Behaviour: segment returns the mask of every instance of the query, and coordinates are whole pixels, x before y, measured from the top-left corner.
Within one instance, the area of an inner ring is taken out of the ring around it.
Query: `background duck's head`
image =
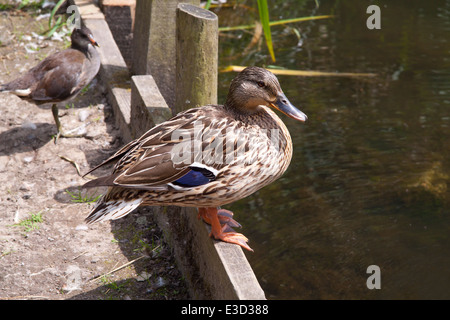
[[[91,43],[94,46],[99,46],[97,42],[96,42],[90,29],[86,27],[82,26],[84,27],[73,29],[72,36],[71,34],[72,47],[80,48],[86,50]]]
[[[291,104],[283,92],[276,76],[269,71],[263,68],[252,66],[254,67],[247,67],[236,76],[231,83],[225,106],[241,114],[253,114],[259,111],[261,105],[274,108],[282,112],[292,118],[301,121],[305,121],[307,116]]]

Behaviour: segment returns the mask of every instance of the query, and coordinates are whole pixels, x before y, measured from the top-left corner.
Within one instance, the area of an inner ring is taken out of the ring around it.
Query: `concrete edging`
[[[155,218],[159,226],[164,232],[173,250],[179,268],[188,284],[191,295],[194,299],[220,299],[261,300],[266,299],[263,291],[241,247],[234,245],[214,240],[209,237],[210,227],[198,219],[196,209],[192,208],[166,207],[153,207]],[[85,25],[92,30],[97,41],[100,45],[101,68],[99,74],[102,81],[107,86],[108,100],[112,104],[116,123],[120,129],[125,142],[129,141],[140,136],[150,127],[170,117],[171,112],[151,75],[137,76],[131,76],[126,64],[115,41],[103,14],[92,0],[69,0],[71,4],[77,5],[82,19]]]

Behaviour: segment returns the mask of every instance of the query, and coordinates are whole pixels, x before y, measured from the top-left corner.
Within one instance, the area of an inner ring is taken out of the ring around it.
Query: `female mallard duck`
[[[200,217],[211,226],[211,236],[219,240],[239,245],[251,251],[246,237],[231,228],[240,226],[232,217],[232,213],[218,207],[244,198],[277,179],[285,172],[291,160],[292,154],[292,142],[289,132],[281,119],[268,107],[272,107],[299,121],[306,121],[306,115],[294,107],[285,96],[276,77],[270,71],[257,67],[247,67],[232,81],[225,105],[211,105],[190,109],[177,115],[171,119],[152,128],[141,137],[129,143],[104,162],[90,171],[118,159],[112,174],[87,182],[84,187],[109,186],[108,191],[99,201],[86,219],[88,223],[104,220],[117,219],[126,215],[139,206],[146,205],[170,205],[192,207],[198,207]]]

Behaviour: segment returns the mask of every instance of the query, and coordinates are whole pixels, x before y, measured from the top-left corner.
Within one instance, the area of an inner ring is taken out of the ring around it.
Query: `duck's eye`
[[[259,87],[265,87],[265,83],[262,81],[258,81],[257,83]]]

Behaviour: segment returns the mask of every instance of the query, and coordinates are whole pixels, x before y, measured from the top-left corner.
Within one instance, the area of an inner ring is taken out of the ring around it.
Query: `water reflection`
[[[450,127],[450,0],[427,3],[420,1],[393,1],[380,3],[382,19],[381,31],[366,29],[366,3],[359,1],[321,1],[317,10],[314,1],[274,1],[275,7],[271,7],[271,18],[291,18],[313,14],[334,14],[335,18],[273,29],[278,65],[292,69],[352,72],[371,72],[379,74],[373,79],[278,77],[288,98],[310,117],[305,126],[283,116],[294,140],[294,157],[291,166],[281,179],[250,197],[227,207],[235,212],[255,252],[247,255],[268,298],[277,299],[369,299],[450,298],[450,245],[449,240],[450,212]],[[221,64],[266,65],[271,63],[264,47],[256,47],[244,56],[237,55],[252,37],[250,33],[220,37]],[[366,268],[373,264],[381,266],[382,290],[368,290],[366,286]],[[222,74],[220,92],[222,101],[232,74]],[[291,28],[299,28],[301,41],[298,36]]]

